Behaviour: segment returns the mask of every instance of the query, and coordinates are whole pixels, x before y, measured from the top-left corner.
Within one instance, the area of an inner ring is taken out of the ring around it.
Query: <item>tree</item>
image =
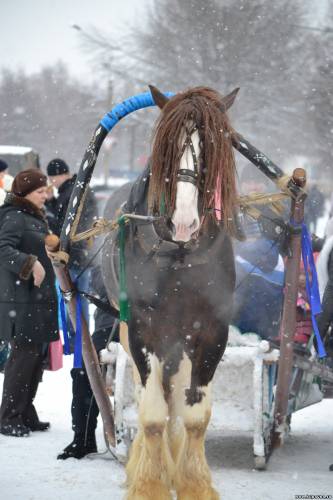
[[[321,176],[323,189],[331,192],[331,186],[327,181],[331,178],[333,170],[333,88],[332,84],[333,64],[331,55],[333,48],[333,24],[321,28],[312,30],[312,56],[308,66],[311,70],[311,87],[308,96],[308,108],[309,116],[312,116],[316,129],[316,148],[318,156],[317,167],[314,177],[317,181]],[[333,11],[333,6],[329,3],[326,19],[332,19]]]
[[[43,167],[52,158],[56,156],[64,157],[75,171],[80,162],[85,149],[93,131],[104,111],[103,103],[99,102],[94,94],[93,89],[84,86],[70,77],[66,67],[61,62],[54,67],[47,67],[38,73],[29,76],[22,72],[15,72],[8,70],[3,70],[0,81],[0,107],[2,111],[2,119],[0,123],[0,134],[2,144],[32,146],[41,156]]]
[[[294,24],[301,23],[306,10],[303,3],[299,1],[280,0],[274,3],[266,0],[220,2],[216,0],[193,0],[185,2],[181,0],[155,0],[148,13],[146,23],[134,27],[130,34],[118,41],[96,31],[85,34],[85,48],[93,54],[97,64],[108,67],[120,94],[129,81],[133,90],[129,95],[146,90],[146,84],[153,83],[163,90],[180,90],[188,86],[209,85],[225,93],[238,85],[242,89],[232,111],[237,128],[276,161],[282,163],[287,155],[301,154],[308,156],[314,154],[313,145],[316,132],[313,121],[306,119],[308,112],[308,101],[303,97],[308,94],[311,81],[307,66],[311,49],[310,34],[296,29]],[[144,125],[136,135],[144,137]],[[146,114],[145,122],[151,122],[150,115]],[[122,98],[129,94],[123,93]]]

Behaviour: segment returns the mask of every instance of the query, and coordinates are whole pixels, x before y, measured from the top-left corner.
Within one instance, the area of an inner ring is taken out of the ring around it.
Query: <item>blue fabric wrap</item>
[[[74,357],[74,368],[82,368],[82,332],[81,317],[82,307],[80,293],[76,293],[76,330],[75,336]]]
[[[125,100],[121,103],[117,105],[109,112],[103,117],[100,123],[108,132],[123,118],[127,115],[137,110],[156,105],[150,92],[146,92],[131,97]],[[171,92],[167,92],[163,94],[169,98],[176,94]]]
[[[258,276],[271,283],[278,286],[282,287],[284,284],[284,278],[285,274],[284,271],[275,269],[269,272],[264,272],[258,267],[245,260],[241,261],[237,261],[237,255],[236,260],[237,264],[241,266],[245,272],[249,274]]]
[[[306,287],[308,298],[310,305],[312,323],[315,335],[317,341],[318,357],[321,358],[326,356],[326,352],[317,326],[316,315],[322,312],[319,292],[317,275],[312,248],[311,237],[305,224],[303,222],[302,227],[302,256],[306,279]],[[309,269],[311,273],[311,281],[309,274]]]
[[[63,297],[61,295],[60,302],[60,307],[61,319],[62,327],[64,342],[64,353],[65,355],[69,355],[71,354],[70,350],[70,346],[68,334],[67,318],[65,304]]]

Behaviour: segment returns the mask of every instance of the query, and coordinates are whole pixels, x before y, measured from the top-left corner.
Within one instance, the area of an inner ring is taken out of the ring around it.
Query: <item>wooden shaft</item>
[[[232,138],[233,146],[244,156],[251,162],[266,176],[278,186],[280,187],[280,182],[283,177],[285,177],[283,170],[274,163],[264,154],[255,147],[240,134],[236,133]],[[297,200],[301,198],[304,198],[305,194],[303,190],[305,183],[303,185],[291,180],[287,182],[286,188],[288,188],[288,192]],[[298,170],[302,170],[306,172],[302,169],[295,169]]]
[[[106,435],[111,446],[115,447],[115,439],[114,416],[112,405],[103,380],[97,353],[91,338],[86,320],[81,311],[82,343],[82,354],[88,378],[102,418]],[[67,308],[73,325],[76,327],[76,290],[71,278],[66,264],[60,262],[55,259],[52,264],[62,292],[72,292],[69,300],[67,303]],[[45,240],[46,250],[50,252],[58,252],[60,241],[58,237],[54,235],[48,235]]]
[[[275,400],[275,408],[273,438],[273,446],[281,446],[283,439],[283,433],[287,418],[289,394],[292,372],[294,356],[293,351],[293,342],[296,326],[296,313],[298,290],[300,261],[301,257],[301,226],[304,216],[304,199],[300,198],[299,200],[291,199],[291,221],[296,226],[291,236],[291,256],[287,258],[286,267],[286,278],[284,303],[280,331],[280,353],[276,391]],[[302,188],[306,185],[306,174],[304,170],[299,168],[294,170],[292,179],[295,184]]]

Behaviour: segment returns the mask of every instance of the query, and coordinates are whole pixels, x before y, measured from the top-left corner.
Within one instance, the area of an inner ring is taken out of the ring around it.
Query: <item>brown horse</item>
[[[214,500],[220,497],[212,486],[210,472],[205,458],[204,439],[211,412],[211,382],[226,345],[232,310],[232,299],[235,281],[234,262],[231,240],[236,199],[235,170],[232,141],[234,133],[226,113],[233,102],[237,91],[226,97],[209,88],[199,87],[177,94],[169,100],[155,88],[151,87],[153,98],[162,110],[155,132],[150,165],[134,186],[125,210],[144,215],[150,214],[159,217],[152,225],[132,221],[127,229],[126,264],[128,295],[131,306],[131,317],[128,324],[129,343],[132,356],[140,375],[142,387],[139,408],[139,429],[133,444],[127,466],[127,499],[132,500],[171,500],[171,490],[176,490],[178,500]]]

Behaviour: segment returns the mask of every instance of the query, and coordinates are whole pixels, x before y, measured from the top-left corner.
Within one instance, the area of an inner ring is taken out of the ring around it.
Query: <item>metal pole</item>
[[[82,338],[82,354],[89,381],[102,417],[105,432],[111,446],[115,447],[115,435],[113,409],[103,380],[98,358],[95,348],[92,342],[87,323],[81,312]],[[66,293],[68,297],[68,301],[67,306],[71,320],[74,326],[76,325],[76,292],[75,287],[71,279],[66,263],[59,260],[55,257],[51,261],[62,292]],[[60,240],[56,235],[48,235],[45,240],[46,251],[53,253],[58,252]]]
[[[287,258],[286,267],[286,279],[284,303],[280,332],[280,355],[278,369],[278,375],[275,399],[273,438],[273,446],[279,446],[283,443],[283,439],[287,429],[288,403],[294,356],[293,353],[293,341],[296,325],[296,310],[301,252],[301,226],[304,216],[304,204],[305,196],[297,200],[291,199],[291,222],[294,227],[291,238],[291,256]],[[304,188],[306,181],[306,174],[305,170],[301,168],[296,168],[293,173],[292,180],[298,187]]]

